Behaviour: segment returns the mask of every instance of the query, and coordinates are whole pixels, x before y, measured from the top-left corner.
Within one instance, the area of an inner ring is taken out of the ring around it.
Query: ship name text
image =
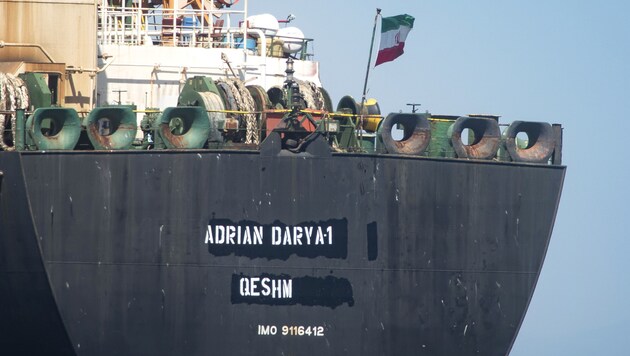
[[[348,248],[348,224],[346,219],[333,219],[286,224],[278,220],[265,224],[247,220],[234,221],[227,219],[220,219],[212,218],[201,229],[201,241],[207,248],[210,254],[216,256],[243,256],[251,258],[261,258],[286,260],[292,256],[311,258],[322,257],[343,259],[347,258]]]
[[[264,229],[264,226],[217,225],[208,225],[205,236],[205,244],[246,245],[263,245],[263,240],[269,238],[272,245],[276,246],[285,245],[333,245],[333,230],[332,226],[271,226],[270,229]]]

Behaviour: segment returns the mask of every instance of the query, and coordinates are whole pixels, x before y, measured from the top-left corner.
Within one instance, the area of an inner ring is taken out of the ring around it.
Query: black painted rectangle
[[[354,306],[353,292],[351,284],[347,279],[330,276],[322,277],[316,277],[306,276],[294,278],[286,274],[277,275],[265,273],[258,276],[247,276],[243,274],[233,274],[231,285],[231,304],[239,304],[290,305],[321,306],[328,307],[333,309],[345,303],[349,306]],[[288,292],[286,287],[291,288]]]
[[[226,256],[231,255],[248,257],[286,260],[292,255],[303,257],[313,258],[321,256],[329,258],[346,259],[348,251],[348,228],[347,219],[332,219],[316,222],[312,221],[289,225],[276,221],[270,224],[259,224],[253,221],[243,220],[236,222],[226,219],[214,219],[210,220],[204,232],[204,240],[208,247],[208,253],[217,256]]]
[[[373,261],[377,259],[378,255],[378,243],[377,226],[377,222],[372,222],[367,225],[367,247],[368,251],[367,252],[369,261]]]

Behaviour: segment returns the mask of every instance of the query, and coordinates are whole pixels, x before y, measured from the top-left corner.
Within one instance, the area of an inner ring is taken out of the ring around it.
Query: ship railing
[[[193,47],[243,49],[260,56],[283,57],[288,56],[282,50],[281,40],[301,45],[301,50],[293,56],[298,59],[305,60],[311,60],[313,55],[310,44],[313,40],[309,38],[296,38],[262,35],[260,29],[248,29],[249,33],[248,38],[244,39],[244,20],[245,12],[241,10],[215,10],[186,8],[182,9],[154,8],[119,6],[111,6],[103,1],[98,9],[98,42],[103,45],[156,46]]]
[[[186,8],[182,9],[130,7],[122,6],[111,6],[100,4],[98,11],[99,16],[98,27],[98,38],[100,44],[150,45],[197,46],[198,38],[217,31],[216,25],[220,23],[220,30],[232,28],[234,24],[239,24],[238,19],[244,17],[244,11],[232,10],[214,10]]]

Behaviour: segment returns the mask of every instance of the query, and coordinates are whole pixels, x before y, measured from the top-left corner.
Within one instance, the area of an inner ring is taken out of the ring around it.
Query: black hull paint
[[[565,171],[565,167],[378,155],[272,156],[257,152],[218,151],[180,152],[171,151],[127,152],[0,153],[0,171],[5,172],[0,187],[0,348],[21,354],[106,355],[507,355],[519,329],[540,272],[553,225]],[[217,251],[205,243],[207,225],[211,220],[294,225],[308,222],[345,221],[348,239],[329,252],[308,248],[275,253],[273,247]],[[239,299],[239,277],[266,275],[324,282],[313,289],[293,290],[304,298],[297,304],[275,306],[273,300]],[[282,335],[282,326],[322,326],[324,336]],[[279,327],[277,335],[259,335],[259,325]],[[344,290],[344,298],[325,290],[333,280]]]

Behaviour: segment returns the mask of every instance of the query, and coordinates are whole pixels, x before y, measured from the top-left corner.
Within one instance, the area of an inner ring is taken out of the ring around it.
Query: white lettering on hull
[[[239,291],[241,296],[248,297],[266,297],[274,299],[288,299],[292,298],[292,280],[288,279],[273,279],[266,277],[241,277],[239,283]]]
[[[220,225],[208,225],[206,232],[205,239],[205,244],[214,244],[219,245],[223,244],[230,245],[262,245],[263,241],[263,226],[236,226],[230,225],[226,226]]]
[[[333,245],[333,230],[332,226],[271,226],[271,245],[276,246],[298,246],[307,245],[318,246]],[[215,245],[262,245],[265,238],[265,229],[261,226],[220,225],[208,225],[205,236],[205,243]]]

